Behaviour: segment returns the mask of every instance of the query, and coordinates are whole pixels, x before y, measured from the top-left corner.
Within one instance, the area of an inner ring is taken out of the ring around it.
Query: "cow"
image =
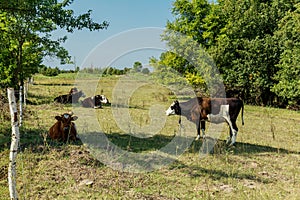
[[[56,122],[49,130],[49,135],[51,139],[64,142],[70,141],[75,141],[79,138],[77,138],[77,133],[74,121],[78,119],[78,117],[76,116],[71,116],[73,115],[72,111],[71,113],[65,113],[61,115],[55,116]]]
[[[95,95],[97,96],[89,97],[87,98],[82,101],[81,100],[81,104],[83,107],[92,108],[102,108],[102,103],[104,104],[108,104],[109,102],[105,95]]]
[[[64,104],[77,103],[79,102],[79,98],[81,97],[85,97],[85,95],[82,91],[78,91],[77,88],[72,88],[69,93],[65,95],[61,95],[55,98],[54,100],[55,102]]]
[[[243,101],[238,98],[209,98],[195,97],[186,102],[179,103],[178,100],[174,101],[171,105],[166,111],[166,116],[173,115],[177,115],[184,116],[190,121],[195,122],[197,129],[197,135],[196,140],[200,139],[200,128],[205,139],[205,121],[213,123],[220,123],[225,122],[229,125],[230,131],[230,135],[227,140],[227,144],[231,141],[230,145],[234,145],[236,141],[236,138],[238,130],[236,123],[237,118],[241,109],[242,109],[242,125],[244,125],[244,121],[243,117],[244,107]]]
[[[78,90],[75,86],[74,88],[71,88],[70,92],[69,90],[69,94],[74,94],[78,92]]]

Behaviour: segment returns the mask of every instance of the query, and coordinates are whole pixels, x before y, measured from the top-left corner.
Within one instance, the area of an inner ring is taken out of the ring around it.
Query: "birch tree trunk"
[[[9,104],[11,117],[12,133],[10,152],[9,158],[10,160],[8,170],[8,180],[10,196],[11,200],[17,200],[18,196],[16,188],[16,160],[18,148],[19,138],[19,131],[18,122],[17,109],[16,102],[14,94],[14,90],[13,88],[9,88],[7,89]]]
[[[24,87],[20,86],[19,93],[19,113],[20,111],[19,116],[19,127],[21,127],[23,122],[23,88]]]

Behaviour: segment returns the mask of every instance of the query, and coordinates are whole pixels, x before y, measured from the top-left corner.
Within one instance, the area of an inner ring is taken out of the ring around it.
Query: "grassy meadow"
[[[47,77],[40,75],[34,76],[34,84],[29,86],[28,97],[28,103],[25,108],[23,125],[20,129],[21,134],[19,151],[17,159],[17,188],[20,199],[159,199],[284,199],[295,200],[300,198],[300,112],[282,109],[245,105],[244,117],[245,125],[241,126],[241,119],[239,115],[237,123],[239,130],[236,147],[229,147],[224,144],[228,134],[228,127],[225,125],[213,151],[208,155],[201,158],[199,153],[203,140],[193,141],[182,155],[178,156],[176,160],[153,171],[138,172],[126,171],[124,166],[111,167],[97,158],[86,145],[79,142],[63,144],[50,140],[47,136],[48,129],[55,123],[54,117],[67,111],[72,111],[80,118],[75,122],[80,130],[85,129],[84,125],[80,125],[80,120],[85,117],[94,117],[105,134],[105,139],[119,148],[121,152],[130,152],[130,155],[143,154],[163,148],[178,134],[178,116],[169,116],[158,133],[144,138],[140,137],[134,137],[134,128],[130,125],[127,131],[120,127],[114,116],[113,107],[106,105],[101,109],[82,108],[77,105],[62,105],[53,102],[54,97],[68,92],[70,88],[82,82],[87,85],[97,85],[96,90],[91,87],[89,91],[83,91],[89,96],[94,93],[106,95],[111,101],[116,85],[121,77],[104,77],[98,80],[92,75],[87,75],[76,82],[76,74],[61,74],[56,77]],[[123,109],[127,109],[136,127],[143,127],[155,123],[149,115],[152,106],[157,104],[163,106],[166,110],[176,96],[167,88],[153,84],[144,84],[131,94]],[[7,175],[11,128],[7,104],[1,106],[0,123],[0,200],[9,199]],[[126,81],[119,95],[126,95]],[[117,159],[117,164],[121,166],[124,156]],[[196,136],[196,127],[194,135],[185,136],[191,138]],[[121,103],[116,105],[123,107]]]

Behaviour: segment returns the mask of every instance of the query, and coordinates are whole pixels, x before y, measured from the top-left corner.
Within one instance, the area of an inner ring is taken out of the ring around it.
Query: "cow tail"
[[[242,121],[242,125],[244,125],[244,116],[243,118],[244,110],[244,102],[242,100],[242,116],[241,114]]]

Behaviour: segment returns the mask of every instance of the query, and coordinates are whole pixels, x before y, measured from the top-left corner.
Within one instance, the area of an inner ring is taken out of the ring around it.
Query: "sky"
[[[123,42],[136,43],[134,39],[141,40],[151,40],[147,43],[151,43],[152,39],[156,40],[157,34],[164,29],[168,20],[172,22],[173,18],[171,12],[173,0],[75,0],[68,8],[73,9],[76,15],[92,10],[92,20],[99,22],[108,21],[109,25],[107,29],[91,32],[87,30],[82,30],[69,34],[64,31],[56,31],[53,35],[54,38],[65,35],[69,38],[63,45],[69,52],[78,67],[99,67],[98,65],[108,65],[115,67],[131,67],[135,61],[140,61],[143,65],[148,63],[149,57],[154,56],[156,57],[160,55],[160,45],[145,46],[138,44],[131,48]],[[48,66],[54,67],[57,66],[62,69],[67,69],[72,68],[75,66],[62,66],[56,61],[52,59],[47,59],[44,63]],[[90,55],[98,55],[104,57],[109,51],[112,55],[106,56],[112,59],[103,63],[93,60]],[[124,48],[124,44],[126,48],[118,53],[115,51]],[[103,50],[104,46],[109,46],[111,47]],[[127,34],[127,38],[121,37],[125,35]]]

